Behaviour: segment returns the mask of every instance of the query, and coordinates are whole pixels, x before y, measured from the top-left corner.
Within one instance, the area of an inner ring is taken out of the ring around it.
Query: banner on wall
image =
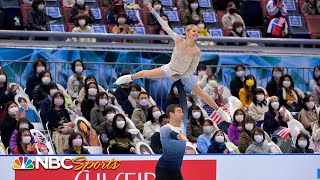
[[[0,163],[1,167],[0,174],[0,179],[13,180],[33,180],[37,179],[54,180],[155,180],[155,169],[159,156],[2,156]],[[320,179],[320,155],[209,155],[186,155],[183,162],[182,169],[184,180],[232,180],[236,179],[255,180],[285,179],[292,180],[299,180],[303,179],[314,180]]]

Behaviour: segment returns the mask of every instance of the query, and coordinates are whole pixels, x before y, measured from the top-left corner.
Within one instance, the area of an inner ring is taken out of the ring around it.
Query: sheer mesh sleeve
[[[175,42],[178,37],[179,39],[179,35],[172,30],[169,26],[168,23],[165,22],[159,15],[155,10],[153,14],[154,15],[162,27]]]

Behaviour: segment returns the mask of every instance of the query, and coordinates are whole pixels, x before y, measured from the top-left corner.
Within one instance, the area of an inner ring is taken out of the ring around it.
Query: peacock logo
[[[34,169],[34,165],[32,160],[27,157],[23,157],[22,156],[18,157],[18,158],[14,160],[13,169],[18,170],[30,170]]]

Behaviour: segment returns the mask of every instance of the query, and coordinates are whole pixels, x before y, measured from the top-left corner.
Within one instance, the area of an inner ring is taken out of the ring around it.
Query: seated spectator
[[[207,153],[208,149],[208,148],[211,144],[211,138],[214,131],[213,121],[209,119],[205,119],[202,128],[204,133],[199,136],[197,140],[197,150],[201,153]]]
[[[18,103],[22,106],[19,108],[19,112],[21,115],[22,113],[24,117],[25,116],[26,119],[30,122],[38,122],[39,124],[40,120],[40,119],[36,112],[32,109],[28,108],[28,105],[26,99],[22,97],[19,97],[18,99]]]
[[[9,101],[6,105],[4,115],[1,126],[0,130],[1,134],[1,140],[4,145],[6,148],[9,147],[9,143],[11,136],[14,131],[15,130],[17,121],[20,117],[18,106],[14,101]]]
[[[283,16],[281,17],[285,17],[287,15],[287,11],[285,3],[283,1],[285,0],[269,0],[266,6],[268,17],[269,15],[269,20],[272,20],[278,13],[278,17]]]
[[[102,114],[106,120],[106,121],[101,123],[98,131],[100,135],[101,142],[103,149],[103,153],[106,154],[107,154],[108,143],[109,139],[110,133],[112,130],[112,125],[113,119],[116,114],[116,110],[112,107],[108,106],[106,106],[104,110],[103,109]]]
[[[39,79],[41,79],[41,83],[35,87],[34,91],[33,92],[33,104],[38,110],[40,107],[40,105],[43,100],[48,96],[50,92],[49,91],[49,85],[52,79],[51,80],[51,75],[49,71],[45,70],[39,74]]]
[[[151,140],[150,146],[155,154],[162,154],[162,144],[160,138],[160,130],[157,131],[152,135]],[[169,124],[169,116],[166,114],[162,114],[159,118],[159,123],[161,127],[167,124],[168,122]]]
[[[306,134],[302,132],[298,134],[295,145],[295,148],[292,149],[292,153],[302,153],[306,154],[307,153],[312,153],[313,155],[314,151],[314,150],[309,148],[310,143],[309,139],[310,137]]]
[[[206,37],[210,36],[209,31],[208,33],[207,27],[203,20],[199,20],[201,21],[198,21],[196,25],[198,26],[199,30],[199,37]],[[212,45],[215,44],[211,41],[198,41],[196,42],[200,45]],[[211,68],[210,69],[211,71]]]
[[[203,135],[203,128],[202,128],[204,121],[204,117],[203,117],[201,109],[196,105],[194,105],[189,108],[188,113],[187,131],[187,137],[191,143],[196,143],[198,138],[202,133]]]
[[[265,99],[265,97],[264,90],[260,88],[256,88],[253,92],[253,101],[250,105],[248,109],[248,112],[249,114],[256,122],[257,127],[261,127],[261,126],[264,122],[264,116],[265,114],[268,110],[267,102]]]
[[[33,0],[32,4],[32,8],[29,13],[28,22],[28,24],[31,30],[40,31],[46,31],[46,26],[48,18],[45,11],[45,1],[43,0]]]
[[[250,74],[245,77],[243,88],[242,87],[239,91],[239,98],[242,103],[244,108],[248,108],[252,102],[252,95],[257,86],[255,77],[252,75]]]
[[[214,132],[212,137],[211,139],[211,143],[208,149],[207,153],[223,154],[227,154],[228,152],[228,150],[225,143],[226,143],[226,139],[224,134],[223,131],[219,130],[218,130]]]
[[[158,21],[152,13],[149,13],[148,16],[148,25],[156,26],[155,27],[156,29],[160,29],[161,27],[161,26]],[[163,15],[163,11],[164,9],[162,5],[160,0],[154,0],[156,1],[152,1],[152,6],[159,15]]]
[[[76,0],[76,2],[72,8],[71,7],[69,18],[70,16],[70,22],[73,23],[77,23],[76,20],[76,16],[80,14],[80,13],[88,16],[88,20],[87,18],[88,23],[94,23],[95,20],[93,15],[91,11],[90,12],[90,7],[88,6],[86,6],[86,4],[85,0]]]
[[[130,86],[130,93],[128,97],[125,101],[123,105],[123,109],[126,114],[128,114],[128,115],[130,118],[133,112],[134,108],[136,108],[138,100],[139,95],[141,91],[141,86],[137,84],[132,83]]]
[[[97,94],[95,101],[95,106],[91,109],[90,114],[90,121],[92,128],[96,130],[96,132],[99,132],[99,128],[101,123],[105,122],[107,120],[103,114],[102,112],[105,110],[106,106],[108,106],[108,94],[105,92],[101,92]]]
[[[99,146],[99,142],[97,134],[95,130],[90,126],[89,122],[86,122],[82,120],[78,120],[77,123],[76,130],[77,128],[83,138],[83,145],[86,146]]]
[[[168,33],[161,27],[163,26],[156,26],[154,32],[154,34],[161,35],[168,35]],[[164,21],[168,23],[169,26],[172,30],[172,27],[168,17],[166,14],[161,14],[160,16]],[[169,44],[170,41],[168,40],[154,40],[153,43],[162,44]],[[150,15],[151,17],[151,14]]]
[[[131,120],[132,120],[135,125],[137,129],[139,129],[141,133],[143,132],[144,124],[147,120],[148,115],[149,95],[145,92],[141,92],[138,97],[138,103],[139,103],[134,110],[132,114]]]
[[[314,66],[313,75],[313,79],[310,81],[309,86],[310,91],[313,92],[315,88],[316,88],[320,78],[320,66],[316,66],[315,68]]]
[[[108,26],[110,24],[116,24],[117,22],[116,20],[120,13],[125,13],[125,4],[123,0],[114,0],[111,5],[109,12],[108,10],[107,18],[107,22]],[[127,23],[129,24],[132,22]]]
[[[83,116],[88,120],[90,120],[90,113],[91,111],[94,107],[95,102],[94,102],[96,98],[98,91],[99,93],[98,86],[95,82],[92,82],[88,84],[89,85],[85,87],[85,97],[82,102],[81,105],[81,111]]]
[[[320,9],[320,1],[316,0],[308,0],[304,1],[304,2],[302,6],[301,13],[304,15],[319,15]]]
[[[199,64],[197,67],[197,76],[199,80],[198,85],[199,83],[199,86],[203,89],[207,86],[208,80],[208,76],[211,75],[212,75],[212,71],[210,67],[203,64]]]
[[[281,17],[279,13],[274,16],[274,17],[269,23],[267,30],[267,34],[269,37],[276,38],[287,38],[288,36],[288,24],[285,18],[286,17]]]
[[[119,34],[135,34],[134,30],[133,30],[127,22],[128,17],[127,16],[125,13],[119,13],[119,15],[117,17],[117,21],[116,25],[112,28],[112,33]]]
[[[233,117],[233,121],[231,125],[229,126],[228,133],[228,137],[231,142],[235,145],[237,146],[239,145],[238,142],[240,136],[241,128],[242,130],[241,123],[242,123],[246,116],[245,112],[241,109],[238,109],[234,112]]]
[[[200,13],[200,9],[199,5],[198,0],[194,0],[193,2],[188,3],[188,9],[185,13],[183,24],[184,25],[186,26],[190,24],[197,24],[195,23],[201,20],[203,20],[202,14]]]
[[[274,96],[275,96],[277,91],[281,88],[280,79],[283,74],[283,72],[282,68],[278,67],[274,67],[272,70],[272,76],[271,80],[267,83],[266,89],[268,93],[269,97]]]
[[[121,85],[116,89],[115,94],[114,94],[120,106],[121,105],[123,108],[124,103],[128,98],[128,97],[130,94],[129,84],[123,84]],[[122,76],[130,74],[131,73],[127,70],[125,70],[122,72]]]
[[[79,95],[78,100],[80,104],[81,104],[81,103],[85,97],[86,95],[85,89],[88,88],[88,85],[93,82],[97,83],[98,85],[98,82],[97,82],[95,77],[92,75],[88,75],[85,79],[84,83],[84,87],[82,87],[79,93]],[[104,90],[103,88],[99,86],[99,92],[103,92]]]
[[[83,147],[83,138],[80,133],[73,133],[69,136],[68,141],[68,149],[66,149],[64,150],[64,154],[89,154],[91,153],[87,149]]]
[[[319,121],[319,115],[316,109],[315,103],[313,97],[309,95],[306,95],[303,100],[303,108],[300,112],[298,118],[298,119],[303,125],[305,129],[312,133],[312,124],[318,121]]]
[[[241,131],[240,136],[238,142],[238,148],[240,152],[241,153],[245,153],[247,149],[252,143],[253,141],[251,137],[252,135],[253,129],[256,128],[256,123],[252,117],[248,116],[246,116],[244,120],[241,124]]]
[[[265,113],[264,120],[264,122],[263,129],[269,134],[270,138],[279,127],[288,127],[287,123],[288,119],[288,118],[285,117],[284,112],[286,111],[279,112],[280,108],[279,102],[279,98],[275,96],[273,96],[269,98],[268,112]]]
[[[277,97],[279,97],[280,104],[281,106],[285,106],[290,112],[297,112],[301,111],[302,107],[302,101],[301,97],[298,92],[294,89],[294,84],[293,80],[291,76],[287,74],[286,74],[281,77],[280,82],[281,87],[277,92]]]
[[[315,147],[315,152],[320,152],[320,113],[319,116],[319,120],[312,124],[312,140],[314,141]]]
[[[127,124],[124,116],[120,114],[118,114],[114,116],[112,126],[112,132],[110,132],[109,143],[109,150],[110,154],[126,154],[135,153],[135,148],[133,142],[132,135],[126,131],[126,124]]]
[[[73,75],[70,76],[68,80],[67,87],[68,93],[71,97],[73,100],[78,98],[80,90],[84,87],[84,79],[86,78],[83,74],[84,69],[84,65],[82,61],[81,60],[77,60],[73,62],[72,65],[71,70],[72,68]]]
[[[314,89],[312,93],[312,95],[314,99],[316,105],[319,106],[320,106],[320,79],[319,77],[317,84]]]
[[[26,83],[26,87],[25,91],[27,95],[28,94],[30,100],[34,99],[33,98],[33,92],[35,87],[41,84],[42,80],[39,78],[39,74],[43,71],[46,70],[46,62],[44,60],[40,59],[39,59],[33,62],[33,73],[31,77],[28,77],[28,79]]]
[[[179,96],[177,95],[179,95],[177,85],[176,86],[177,82],[174,82],[171,87],[170,91],[167,97],[166,106],[166,107],[172,104],[180,104],[179,100]]]
[[[232,25],[232,27],[231,31],[228,35],[228,36],[233,37],[238,37],[245,38],[249,37],[249,36],[245,30],[244,27],[243,23],[240,21],[234,21]],[[232,45],[245,46],[249,45],[249,43],[228,43],[228,45]]]
[[[88,25],[89,21],[89,16],[84,14],[79,13],[75,18],[75,23],[74,21],[75,26],[72,31],[72,32],[77,33],[93,33],[92,27]],[[92,43],[96,42],[96,39],[94,38],[78,38],[74,37],[72,38],[68,38],[67,41],[74,42]]]
[[[243,83],[244,85],[245,75],[245,69],[244,65],[240,64],[235,67],[235,72],[236,76],[230,83],[230,88],[232,96],[234,96],[238,98],[239,98],[239,90],[244,87]]]
[[[59,90],[56,84],[54,83],[50,83],[48,86],[49,91],[49,95],[42,101],[41,100],[40,109],[40,114],[43,125],[45,126],[48,120],[48,116],[47,115],[48,111],[52,108],[52,99],[55,93],[57,93]]]
[[[5,106],[7,102],[12,101],[14,100],[14,96],[18,93],[16,92],[19,87],[18,85],[13,87],[12,89],[10,88],[7,76],[4,70],[2,69],[0,69],[0,107],[4,107]]]
[[[18,132],[17,138],[19,143],[18,142],[18,146],[14,149],[12,150],[12,154],[37,154],[37,151],[35,147],[35,143],[31,143],[31,137],[32,137],[31,133],[29,129],[20,129]]]
[[[188,9],[188,4],[194,1],[195,0],[178,0],[177,6],[179,10],[182,10],[187,11]]]
[[[22,129],[34,129],[34,126],[28,121],[29,120],[25,118],[21,118],[17,121],[16,126],[16,127],[11,136],[9,144],[10,149],[12,150],[18,147],[19,142],[18,139],[18,131]],[[31,136],[31,143],[34,144],[35,142],[34,138],[35,137]]]
[[[263,129],[257,127],[257,128],[254,129],[252,133],[252,137],[253,141],[251,145],[246,149],[245,153],[248,154],[266,154],[271,153],[271,149],[269,145],[264,144],[265,137],[265,133],[264,133]]]
[[[236,13],[236,6],[234,2],[229,2],[226,9],[227,13],[222,18],[222,24],[224,29],[233,29],[233,25],[235,21],[241,22],[243,30],[244,28],[245,30],[245,24],[241,16]]]
[[[63,2],[63,7],[73,7],[75,4],[75,0],[63,0],[62,4]]]
[[[152,107],[148,108],[148,115],[147,120],[148,120],[145,124],[144,122],[143,134],[146,140],[149,142],[151,141],[151,138],[154,133],[160,130],[160,126],[159,117],[163,114],[158,106],[150,106]]]
[[[216,76],[214,75],[209,75],[207,79],[207,83],[203,90],[210,96],[211,96],[211,98],[217,102],[219,102],[225,105],[226,104],[228,103],[228,98],[230,97],[226,97],[223,93],[224,90],[223,87],[219,87],[218,80]],[[211,107],[207,105],[206,104],[202,99],[201,101],[204,106],[206,106]],[[209,115],[210,113],[211,115],[212,111],[211,113],[207,111]],[[211,108],[213,112],[213,110],[215,109]],[[205,109],[207,109],[206,107]]]

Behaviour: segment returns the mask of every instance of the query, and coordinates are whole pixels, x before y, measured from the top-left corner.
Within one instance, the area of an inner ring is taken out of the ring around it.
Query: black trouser
[[[183,180],[183,178],[180,170],[170,170],[158,167],[156,167],[156,180]]]

